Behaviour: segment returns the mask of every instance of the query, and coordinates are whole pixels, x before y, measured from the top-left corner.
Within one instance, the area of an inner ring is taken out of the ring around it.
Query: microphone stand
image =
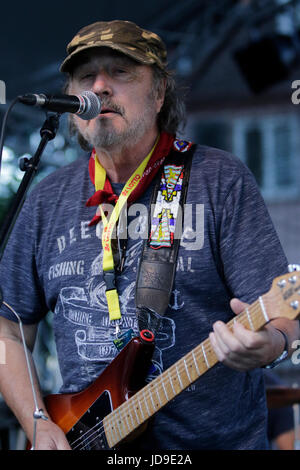
[[[7,214],[0,230],[0,261],[1,261],[7,240],[14,225],[23,204],[27,192],[37,171],[41,156],[48,142],[49,141],[55,138],[59,125],[60,114],[56,113],[57,114],[48,115],[40,131],[41,140],[36,152],[32,158],[28,160],[23,160],[20,166],[21,170],[26,171],[13,201],[12,205]]]
[[[6,244],[24,202],[26,194],[38,169],[38,167],[43,152],[48,142],[55,138],[59,125],[60,113],[56,113],[54,114],[48,115],[40,131],[41,139],[40,143],[33,157],[29,159],[23,159],[20,163],[20,169],[25,172],[12,204],[6,216],[3,224],[0,230],[0,261],[2,259]],[[31,385],[35,409],[33,413],[34,425],[33,440],[31,450],[35,450],[37,420],[42,419],[47,420],[48,418],[44,415],[43,410],[38,408],[37,399],[34,386],[33,377],[24,334],[21,318],[20,317],[11,306],[4,301],[2,291],[0,285],[0,307],[2,303],[10,310],[17,319],[20,329],[22,342],[25,354],[25,357]]]

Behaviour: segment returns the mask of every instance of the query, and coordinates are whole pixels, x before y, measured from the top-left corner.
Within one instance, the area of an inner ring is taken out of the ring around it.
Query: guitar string
[[[257,313],[259,312],[261,316],[262,311],[261,307],[257,302],[256,306],[251,306],[251,309],[252,319],[254,323],[257,318]],[[244,323],[246,319],[250,327],[249,321],[246,315],[248,311],[243,311],[245,312],[241,312],[241,317],[237,320],[241,323]],[[161,385],[157,379],[157,386],[152,388],[152,391],[154,388],[157,393],[162,391]],[[181,368],[183,369],[177,367],[177,375],[179,375],[178,372],[186,371],[185,367]],[[128,402],[125,402],[125,405],[127,405],[129,409],[128,411],[132,412],[132,407],[130,411],[130,407],[128,403]],[[199,351],[196,352],[197,348],[198,350],[200,349],[201,345],[197,347],[192,351],[198,353]],[[118,433],[119,431],[120,436],[122,436],[119,426],[116,426],[115,430],[116,429],[118,428]],[[115,421],[115,417],[113,415],[110,420],[110,426],[112,420]],[[119,417],[124,410],[119,410]],[[202,343],[208,342],[211,347],[209,339]],[[164,382],[163,381],[161,376],[157,378],[162,380],[160,382]],[[210,368],[206,367],[204,371],[204,372]],[[197,378],[189,382],[191,383],[195,380],[197,380],[198,376]],[[202,372],[197,375],[199,376],[203,374],[203,372]],[[266,323],[268,322],[264,321],[261,326]],[[191,360],[191,356],[186,359]],[[201,359],[202,364],[200,365],[204,364],[203,360]],[[155,407],[155,412],[158,411],[159,407],[157,410]],[[127,430],[125,429],[126,434],[128,434]],[[207,352],[211,352],[210,348]],[[154,394],[150,392],[150,396]],[[125,416],[121,416],[122,420]],[[109,425],[109,421],[107,418],[107,422]],[[183,388],[185,388],[189,385],[187,385]],[[145,392],[144,394],[145,398],[146,398]],[[136,399],[136,396],[132,397]],[[114,431],[116,435],[117,435],[116,431]],[[194,365],[192,364],[194,363],[190,364],[188,365]],[[228,324],[230,323],[229,321]],[[132,404],[133,406],[133,401]],[[137,410],[139,409],[138,407]],[[111,415],[113,414],[112,412]],[[113,431],[113,426],[112,429]]]
[[[91,437],[96,433],[100,431],[100,428],[99,430],[95,429],[97,426],[100,426],[100,423],[97,423],[96,425],[91,428],[70,444],[72,446],[76,443],[77,443],[73,450],[78,448],[79,446],[84,445],[85,442],[90,440]],[[98,437],[97,435],[96,437]],[[103,431],[104,433],[104,430]],[[84,438],[86,439],[83,439]],[[81,442],[78,442],[79,441]]]
[[[86,440],[82,442],[84,443],[80,443],[73,447],[70,443],[72,450],[89,450],[90,443],[95,440],[98,439],[99,436],[97,432],[96,435],[94,438],[84,439]],[[97,444],[97,441],[94,443]],[[88,441],[85,443],[83,442]],[[103,435],[103,432],[102,433]]]
[[[95,437],[90,441],[89,441],[88,445],[89,445],[93,442],[99,437],[97,436]],[[93,444],[96,445],[96,442]],[[84,447],[86,447],[85,445]],[[81,450],[80,448],[79,450]],[[104,431],[103,432],[104,434]]]
[[[100,423],[98,423],[91,428],[70,444],[73,450],[76,449],[90,438],[96,433],[97,434],[96,438],[97,437],[100,435],[105,434],[102,420]],[[73,447],[75,443],[77,443],[75,447]],[[91,434],[88,436],[86,435]],[[85,438],[85,439],[82,438],[86,437]],[[96,428],[98,427],[99,429]]]
[[[254,323],[258,317],[257,313],[262,314],[262,310],[261,306],[258,302],[258,300],[251,306],[249,306],[248,311],[251,315],[251,319]],[[247,310],[243,310],[245,311],[241,312],[240,317],[236,317],[228,322],[227,325],[231,327],[231,323],[234,323],[234,319],[235,320],[242,324],[247,322],[250,327],[250,329],[252,329],[247,315]],[[110,413],[111,417],[109,419],[109,415],[106,417],[107,425],[111,427],[112,421],[116,421],[116,417],[112,415],[117,413],[117,409],[120,418],[122,419],[126,416],[122,416],[122,411],[126,411],[124,410],[120,410],[121,407],[122,409],[122,404],[121,406],[114,410]],[[160,392],[163,390],[162,385],[163,379],[162,374],[159,374],[161,375],[154,380],[157,381],[156,387],[153,383],[152,391],[151,392],[149,388],[150,393],[149,396],[153,396],[153,390],[155,389],[156,393]],[[186,355],[189,356],[193,353],[198,354],[199,352],[200,351],[195,351],[201,348],[203,343],[208,343],[207,346],[211,346],[209,338],[205,340],[199,345],[191,351]],[[129,401],[123,403],[123,405],[127,405],[129,411],[131,412],[136,404],[136,402],[134,406],[133,403],[134,399],[131,404],[129,402]],[[193,382],[207,371],[210,367],[207,367],[207,363],[206,365],[205,370],[201,372],[199,376],[198,371],[197,372],[198,377],[190,382],[191,383]],[[178,372],[180,372],[185,371],[187,375],[186,368],[184,367],[181,369],[176,368],[177,375],[179,375]],[[93,428],[91,428],[91,429],[81,436],[79,439],[81,439],[89,433]],[[191,361],[191,357],[187,357],[187,361],[188,359],[190,361],[189,365],[193,365],[195,361]],[[197,357],[198,361],[201,360],[201,366],[204,365],[205,361],[204,362],[202,358]],[[92,436],[88,436],[79,444],[81,444],[90,438]],[[209,348],[210,349],[206,349],[206,351],[209,355],[213,351]],[[119,426],[117,426],[118,430],[118,433],[122,436]],[[144,393],[143,398],[146,399],[149,397]],[[169,370],[176,366],[176,363],[168,369]],[[264,321],[262,325],[260,325],[257,329],[259,329],[259,327],[268,322]],[[131,431],[128,432],[125,428],[126,434],[127,436]],[[138,425],[145,421],[145,419],[143,419]],[[155,408],[155,412],[159,410],[160,408],[156,409]],[[104,433],[105,435],[104,427],[102,433],[103,434]],[[114,429],[114,433],[117,435],[116,431]],[[132,398],[136,398],[136,394]],[[182,389],[182,390],[188,386],[189,384]],[[130,411],[130,405],[133,405],[132,406]],[[164,390],[164,394],[167,396],[165,392]],[[151,414],[147,419],[151,416],[153,415]],[[93,435],[96,432],[94,431],[95,432],[91,434]],[[97,437],[99,436],[96,436],[93,440]],[[130,428],[127,425],[128,429]],[[180,362],[182,359],[178,361]],[[119,441],[123,439],[119,439]],[[136,411],[135,414],[137,414]],[[263,299],[266,300],[268,299]],[[256,331],[258,330],[253,330]],[[187,376],[189,379],[188,375]],[[145,386],[144,389],[146,388]],[[163,406],[165,405],[160,405]],[[98,432],[101,430],[97,431]]]
[[[102,421],[98,422],[100,423],[97,423],[93,426],[83,433],[76,439],[70,443],[70,445],[74,445],[74,444],[78,443],[78,441],[82,440],[83,437],[90,432],[92,432],[95,428],[100,427],[101,427]],[[75,425],[76,427],[76,424]]]
[[[246,311],[245,311],[241,313],[241,318],[240,316],[239,321],[242,323],[240,320],[244,320],[246,319],[245,315]],[[156,387],[156,392],[160,392],[162,391],[161,384],[158,383],[158,387]],[[252,312],[251,313],[255,314],[253,307],[251,308]],[[120,429],[118,429],[120,435],[121,437],[121,434]],[[161,382],[163,382],[161,375],[159,378],[161,378]],[[193,350],[195,353],[195,349],[199,348],[197,347]],[[87,440],[92,436],[88,436]],[[242,318],[242,316],[244,313],[244,318]],[[193,380],[189,383],[191,383],[195,380]],[[126,433],[128,434],[128,433],[125,428]],[[254,317],[252,319],[254,322]],[[190,357],[186,359],[191,359]],[[203,372],[199,374],[202,375]],[[260,312],[261,314],[261,310],[260,308]],[[159,411],[157,410],[155,409],[155,411]],[[93,439],[94,440],[97,436]],[[207,352],[209,352],[208,349]],[[185,370],[185,369],[186,368],[182,369]],[[256,311],[257,313],[257,308]],[[249,320],[248,323],[249,325]],[[229,321],[228,324],[230,323]],[[203,364],[203,359],[202,362]],[[210,368],[205,368],[208,369]],[[165,394],[167,397],[166,393]],[[191,365],[193,365],[192,363]],[[139,424],[141,424],[140,422]],[[207,340],[206,341],[207,343]]]
[[[162,385],[158,382],[162,382],[162,377],[163,373],[152,381],[151,392],[149,386],[145,387],[138,392],[129,400],[123,403],[122,405],[105,417],[105,425],[109,426],[117,437],[117,433],[122,434],[120,430],[119,426],[114,427],[112,424],[116,424],[120,417],[123,421],[126,417],[126,409],[130,414],[133,410],[136,415],[135,409],[139,410],[139,407],[136,408],[137,403],[136,402],[143,393],[142,399],[147,399],[153,396],[153,392],[159,392],[163,391]],[[268,323],[263,315],[262,309],[260,304],[258,300],[248,307],[248,310],[251,314],[251,318],[254,323],[259,317],[264,318],[264,320],[255,331],[265,324]],[[193,352],[202,356],[201,351],[199,351],[204,343],[210,348],[205,350],[209,354],[213,353],[214,356],[215,354],[211,348],[211,344],[209,338],[208,338],[199,345],[187,354],[188,358],[187,359],[191,361],[191,366],[194,362],[190,356]],[[244,324],[249,323],[246,309],[240,315],[239,319],[238,316],[228,322],[226,326],[232,326],[235,319],[240,323]],[[186,374],[186,371],[185,365],[180,368],[181,364],[176,368],[177,363],[176,363],[167,370],[169,371],[174,368],[179,376],[184,370]],[[200,376],[197,371],[198,377],[190,382],[189,384],[183,387],[181,391],[198,378],[210,368],[206,365],[204,371],[201,371]],[[201,357],[197,357],[198,361],[201,360],[201,365],[206,364]],[[155,408],[155,412],[151,414],[147,419],[160,409],[163,405],[162,404],[159,408]],[[137,423],[139,425],[146,420],[145,419]],[[180,364],[183,358],[178,361]],[[129,435],[125,428],[126,435]],[[142,390],[146,389],[146,393]],[[118,412],[118,418],[116,415]],[[179,391],[174,397],[179,393]],[[266,303],[264,306],[266,307]],[[164,371],[165,373],[168,371]],[[147,393],[148,391],[151,393]]]
[[[99,427],[99,422],[98,424],[94,426],[89,430],[85,432],[87,433],[82,434],[77,440],[69,444],[72,446],[73,446],[75,442],[79,441],[75,447],[73,447],[73,450],[78,449],[78,447],[82,446],[85,447],[90,444],[92,436],[94,436],[95,432],[96,434],[98,433],[92,440],[96,439],[99,436],[105,432],[103,427],[103,430],[100,435],[100,428],[99,430],[95,429],[98,425]],[[88,442],[87,443],[87,444],[84,443]]]
[[[87,445],[89,445],[96,439],[99,437],[106,436],[105,431],[103,425],[103,421],[99,422],[101,423],[98,423],[91,428],[74,441],[70,443],[69,443],[72,448],[72,451],[76,449],[80,450],[87,447]],[[76,447],[72,447],[74,444],[74,443],[81,439],[88,434],[93,430],[95,431],[81,442],[77,443]],[[95,434],[97,435],[91,439],[90,438]],[[83,443],[87,441],[88,441],[86,445]],[[94,429],[98,427],[100,428],[98,429]]]
[[[162,385],[163,379],[161,375],[157,378],[157,387],[153,386],[152,388],[152,392],[153,392],[154,388],[156,392],[160,393],[162,390]],[[253,314],[255,315],[255,313],[259,311],[261,314],[261,308],[255,310],[253,307],[251,309]],[[121,412],[125,410],[118,410],[119,417],[124,420],[124,414],[123,417]],[[177,374],[181,373],[184,369],[186,371],[184,366],[182,369],[177,367]],[[133,409],[133,401],[131,404],[132,406],[130,411],[130,407],[127,402],[124,403],[129,407],[129,412],[131,413]],[[245,314],[246,312],[242,312],[239,321],[248,319],[247,318],[247,317],[242,318],[243,313]],[[200,350],[201,345],[199,345],[192,351],[197,354],[196,350],[199,348]],[[117,426],[119,434],[122,438],[122,432],[119,427],[120,426]],[[143,398],[148,399],[147,394],[143,393]],[[109,420],[106,416],[107,424],[111,426],[111,421],[109,424]],[[210,346],[210,340],[208,339],[203,342],[204,343],[209,343]],[[207,353],[211,353],[210,347],[209,349],[205,349]],[[125,430],[126,434],[128,434],[128,432],[124,426],[123,427]],[[110,421],[113,420],[114,422],[115,418],[116,417],[112,417]],[[204,370],[199,374],[201,375],[206,371]],[[202,364],[200,365],[204,365],[204,361],[202,360],[201,359]],[[190,356],[186,359],[191,360]],[[154,394],[150,392],[150,396]],[[155,407],[155,412],[158,411]],[[116,435],[117,437],[117,435],[116,431],[114,431]],[[261,307],[258,304],[257,307]],[[136,398],[136,394],[135,396],[132,398]],[[144,418],[142,422],[146,420]],[[127,427],[129,431],[129,426],[127,426]],[[205,369],[210,369],[206,367]],[[164,391],[165,395],[167,394]],[[254,319],[253,317],[253,321],[255,321]],[[199,356],[197,359],[199,360]],[[174,364],[172,367],[175,366]],[[191,383],[194,381],[190,382]]]
[[[254,323],[258,316],[257,315],[258,311],[259,312],[261,316],[262,311],[261,308],[257,301],[255,306],[255,303],[254,305],[248,308],[251,309],[252,319]],[[161,376],[154,380],[157,380],[156,388],[154,385],[151,389],[157,391],[155,392],[160,392],[162,391],[161,384],[159,384],[159,380],[160,378],[162,382],[162,378]],[[107,424],[111,426],[111,421],[115,421],[116,417],[117,416],[113,416],[117,413],[112,412],[110,418],[106,417]],[[245,314],[248,313],[246,311],[242,312],[241,311],[241,315],[238,320],[242,323],[246,320],[248,320]],[[129,411],[131,412],[133,408],[131,406],[131,410],[128,402],[124,402],[124,407],[127,406]],[[177,367],[177,374],[185,370],[185,366],[181,368]],[[193,352],[197,354],[198,353],[201,346],[200,344],[199,346],[194,349]],[[121,416],[123,409],[117,411],[119,415],[123,420],[124,416],[125,415]],[[116,430],[118,427],[118,431],[121,437],[121,432],[119,426],[116,426]],[[117,431],[112,428],[113,432],[117,435]],[[210,343],[209,339],[204,341],[207,343],[209,340],[209,346],[211,346]],[[211,350],[212,349],[210,349],[206,351],[210,354]],[[210,368],[206,367],[204,371],[204,372]],[[153,396],[153,393],[150,392],[150,396]],[[144,392],[144,397],[147,398],[146,394]],[[264,321],[262,324],[268,323]],[[201,365],[204,364],[203,359]],[[155,412],[159,410],[155,408]],[[201,375],[204,373],[202,372],[199,374]],[[135,396],[132,398],[136,398],[136,394]],[[133,402],[131,404],[133,407]],[[190,357],[187,359],[191,359]],[[194,380],[197,380],[198,376],[197,378]],[[128,434],[126,430],[125,430],[127,434]]]
[[[95,439],[98,439],[99,435],[97,435],[94,437],[90,440],[89,440],[87,444],[82,444],[84,445],[78,448],[78,446],[73,449],[73,450],[77,449],[78,450],[82,450],[84,447],[86,450],[86,447],[91,445],[92,442],[94,442],[95,443],[92,445],[96,445],[98,443],[93,441],[97,440]],[[104,429],[101,433],[101,435],[105,434]]]
[[[80,440],[80,441],[73,449],[73,450],[78,448],[78,447],[82,445],[85,446],[84,442],[89,441],[88,444],[90,443],[89,439],[96,433],[94,432],[99,432],[98,430],[94,430],[96,426],[99,426],[99,423],[98,423],[87,431],[83,434],[75,441],[69,444],[73,447],[74,443]],[[153,390],[151,394],[151,392],[148,394],[144,394],[145,399],[149,398],[152,394],[153,396]],[[200,348],[200,345],[198,345],[193,351],[195,352],[196,349]],[[161,375],[156,379],[161,379]],[[161,391],[163,389],[161,388],[157,391]],[[126,416],[120,416],[122,419]],[[201,361],[204,365],[204,360],[202,360]],[[115,410],[117,412],[116,409],[111,412],[112,414]],[[170,369],[175,366],[175,364],[170,368]],[[127,410],[130,412],[133,410],[131,409],[132,410]],[[209,352],[208,348],[207,350],[206,348],[207,352]],[[135,396],[131,397],[133,398],[137,397]],[[125,402],[126,405],[129,402]],[[105,433],[104,429],[103,427],[103,432]],[[118,433],[121,435],[121,432]],[[157,387],[156,387],[157,389],[159,388]],[[181,372],[183,371],[178,371]],[[153,389],[155,388],[154,386]],[[157,411],[159,410],[154,410]],[[115,433],[117,436],[116,432]]]

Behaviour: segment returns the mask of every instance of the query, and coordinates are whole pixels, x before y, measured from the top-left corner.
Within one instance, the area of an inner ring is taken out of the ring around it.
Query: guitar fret
[[[164,393],[166,397],[167,401],[169,401],[169,399],[165,386],[163,379],[163,377],[161,374],[161,381]]]
[[[252,331],[255,331],[254,325],[253,325],[250,313],[249,314],[249,310],[250,309],[246,308],[247,317],[248,319],[249,325]]]
[[[177,362],[176,364],[176,370],[177,376],[179,380],[181,389],[185,388],[184,387],[182,383],[181,378],[178,372]]]
[[[152,393],[150,391],[150,398],[154,409],[156,412],[156,407],[152,397]]]
[[[193,359],[196,369],[198,376],[199,376],[201,375],[199,370],[198,366],[194,353],[194,351],[192,351],[192,355]]]
[[[127,425],[128,430],[130,430],[130,427],[128,421],[126,411],[125,413],[125,418]]]
[[[134,429],[135,428],[135,424],[133,420],[132,414],[131,413],[129,409],[128,412],[128,413],[130,417],[132,424],[132,428]]]
[[[209,370],[210,366],[210,365],[208,361],[204,345],[203,341],[201,344],[201,346],[202,350],[204,359],[207,367]]]
[[[122,434],[120,430],[118,418],[117,420],[115,416],[115,424],[117,424],[117,429],[121,439],[123,439],[124,435],[123,437]],[[119,412],[120,412],[120,411],[118,408]]]
[[[114,442],[118,442],[118,438],[116,432],[114,425],[113,427],[114,422],[113,415],[112,417],[112,421],[110,426],[111,432],[114,434],[113,439],[116,441]]]
[[[135,408],[135,403],[133,403],[133,407],[136,417],[138,424],[140,424],[140,420],[137,414],[136,407]]]
[[[185,368],[188,378],[191,384],[192,380],[190,376],[186,362],[185,358],[184,361]]]
[[[142,406],[138,398],[139,411],[140,410],[142,417],[143,422],[145,419],[144,414],[142,408]]]
[[[268,321],[269,323],[269,318],[266,311],[263,301],[261,296],[259,297],[259,301],[261,308],[261,309],[263,313],[264,317],[267,323]]]
[[[148,415],[151,416],[151,412],[149,410],[146,398],[144,394],[144,390],[143,392],[143,396],[144,400],[147,410]]]
[[[176,392],[174,388],[173,383],[170,376],[170,372],[168,368],[168,375],[169,381],[171,384],[172,390],[174,394],[175,397],[176,393]]]
[[[119,438],[117,433],[117,429],[115,425],[114,418],[113,416],[112,423],[114,426],[113,425],[113,429],[115,436],[115,440],[116,438],[118,442]]]
[[[160,405],[162,406],[162,405],[159,393],[158,388],[156,388],[156,394],[157,394]]]
[[[120,408],[117,408],[117,410],[119,415],[120,421],[119,419],[118,423],[121,423],[124,429],[124,421],[121,416],[120,412]],[[123,430],[125,430],[125,434],[124,435],[126,435],[126,429]],[[121,436],[123,437],[125,436]]]

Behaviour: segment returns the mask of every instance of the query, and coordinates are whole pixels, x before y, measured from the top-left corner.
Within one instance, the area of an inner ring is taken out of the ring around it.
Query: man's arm
[[[235,322],[232,333],[229,329],[223,322],[219,321],[213,325],[213,331],[210,335],[210,340],[219,361],[232,368],[242,371],[264,366],[272,362],[283,352],[285,343],[284,336],[277,330],[279,329],[285,333],[288,339],[289,349],[289,356],[293,352],[291,348],[293,341],[299,339],[300,335],[299,322],[283,318],[276,318],[269,323],[258,332],[251,331],[245,328],[240,323]],[[230,304],[235,315],[240,313],[249,305],[236,299],[232,299]]]
[[[0,316],[0,340],[4,346],[5,356],[5,363],[0,365],[0,391],[7,404],[13,412],[24,430],[31,443],[33,439],[33,413],[35,409],[35,405],[24,352],[19,325]],[[37,399],[38,407],[43,409],[44,413],[48,418],[48,420],[39,419],[37,424],[36,450],[47,449],[55,449],[66,450],[70,448],[63,432],[51,420],[48,414],[43,401],[34,365],[31,355],[29,353],[33,373],[33,377]],[[23,325],[25,339],[28,349],[32,352],[35,341],[37,329],[37,325]]]

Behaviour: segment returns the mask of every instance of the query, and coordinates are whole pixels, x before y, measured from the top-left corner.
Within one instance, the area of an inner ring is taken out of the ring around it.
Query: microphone
[[[41,107],[55,112],[62,113],[67,112],[76,114],[81,118],[85,120],[89,120],[97,117],[101,110],[101,100],[96,94],[90,91],[85,91],[80,95],[50,95],[48,96],[44,94],[27,94],[18,96],[18,100],[22,103],[28,105]]]

